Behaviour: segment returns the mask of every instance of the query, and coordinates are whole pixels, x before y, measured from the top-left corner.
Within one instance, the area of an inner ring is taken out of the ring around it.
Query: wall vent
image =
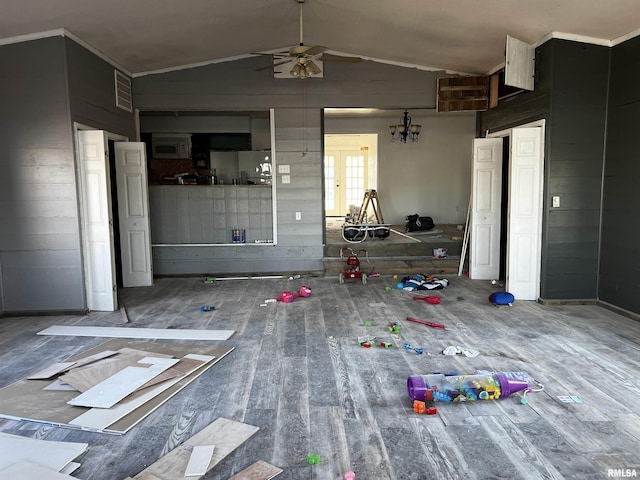
[[[133,112],[132,99],[131,79],[117,70],[114,70],[115,78],[115,96],[116,106],[129,112]]]

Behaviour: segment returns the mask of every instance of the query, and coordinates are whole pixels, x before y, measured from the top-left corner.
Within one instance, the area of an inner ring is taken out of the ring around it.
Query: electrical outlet
[[[290,165],[286,165],[282,164],[284,165],[278,165],[278,172],[281,174],[289,174],[290,172]]]
[[[295,212],[295,218],[297,221],[301,220],[301,212]]]
[[[282,175],[281,177],[283,185],[284,184],[289,184],[290,182],[290,175]]]
[[[555,208],[559,208],[560,206],[560,196],[553,196],[552,199],[552,207]]]

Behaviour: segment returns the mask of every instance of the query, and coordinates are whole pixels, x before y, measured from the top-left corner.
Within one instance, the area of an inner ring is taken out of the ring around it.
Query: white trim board
[[[165,329],[143,328],[111,327],[64,326],[53,326],[36,333],[39,335],[51,335],[84,336],[118,338],[153,339],[192,340],[228,340],[233,334],[235,330],[206,330],[184,329]]]

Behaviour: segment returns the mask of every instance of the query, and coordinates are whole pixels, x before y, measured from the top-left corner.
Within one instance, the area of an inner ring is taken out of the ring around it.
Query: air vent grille
[[[115,70],[115,94],[116,106],[129,112],[133,112],[132,99],[131,79],[117,70]]]

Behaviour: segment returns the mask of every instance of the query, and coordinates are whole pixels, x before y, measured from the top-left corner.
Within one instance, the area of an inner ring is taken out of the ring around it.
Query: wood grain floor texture
[[[630,468],[640,476],[640,323],[595,305],[546,306],[521,300],[510,308],[494,308],[486,299],[497,288],[488,282],[452,276],[446,290],[418,293],[441,296],[440,306],[412,300],[414,293],[396,289],[392,277],[371,278],[366,286],[355,280],[340,286],[337,278],[228,280],[205,284],[202,278],[157,278],[153,287],[125,289],[119,293],[131,323],[123,324],[120,312],[90,314],[86,316],[0,318],[0,388],[105,342],[102,338],[36,335],[39,330],[55,325],[102,326],[175,329],[235,329],[229,340],[202,343],[235,347],[232,352],[123,436],[80,431],[0,418],[0,431],[32,438],[89,443],[88,451],[76,460],[82,465],[73,475],[81,479],[112,480],[132,477],[221,416],[259,427],[259,431],[203,478],[226,480],[261,459],[283,470],[277,480],[342,479],[347,470],[355,471],[356,479],[466,479],[601,479]],[[517,394],[501,400],[464,403],[437,403],[437,416],[415,414],[406,387],[407,376],[437,372],[467,374],[479,370],[526,372],[546,386],[544,391],[528,393],[526,406]],[[285,290],[297,291],[303,284],[312,288],[312,297],[262,305]],[[371,335],[394,344],[392,349],[359,347],[357,337]],[[443,356],[442,349],[451,345],[478,350],[478,357]],[[444,331],[404,320],[408,316],[447,325]],[[422,355],[402,349],[404,341],[425,349]],[[564,403],[558,396],[579,396],[583,403]],[[394,336],[387,327],[390,322],[400,323],[400,333]],[[320,454],[319,464],[309,465],[307,453]],[[215,305],[215,311],[201,312],[200,305]]]

